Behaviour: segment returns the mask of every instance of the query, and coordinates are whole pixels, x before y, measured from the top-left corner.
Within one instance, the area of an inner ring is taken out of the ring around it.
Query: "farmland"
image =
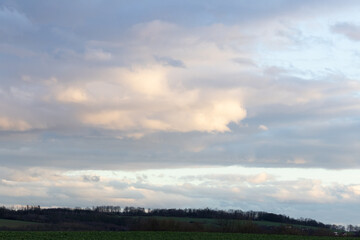
[[[139,240],[143,239],[150,240],[178,240],[182,239],[197,240],[249,240],[303,240],[305,236],[283,235],[248,234],[229,233],[183,232],[107,232],[97,231],[89,232],[91,231],[81,232],[59,232],[51,231],[47,232],[15,231],[0,231],[0,239],[9,240],[25,239],[30,240],[34,239],[39,240],[51,239],[56,240],[94,240],[98,239],[105,240]],[[316,240],[339,239],[339,237],[319,237],[309,236],[305,238],[311,240]],[[353,240],[358,238],[345,238],[348,240]]]
[[[17,229],[28,226],[34,226],[40,224],[38,223],[26,221],[13,220],[5,219],[0,219],[0,228]]]
[[[150,219],[153,218],[159,220],[159,221],[170,220],[178,222],[197,223],[213,228],[216,228],[226,220],[222,219],[206,218],[201,218],[181,217],[146,217]],[[257,221],[243,220],[233,219],[227,222],[234,225],[243,224],[243,225],[250,224],[255,224],[259,226],[274,227],[286,226],[286,224],[281,223],[277,222],[263,221]],[[317,228],[318,227],[314,227],[297,224],[291,224],[292,227],[299,228],[311,229],[316,230]]]
[[[169,235],[181,232],[187,232],[186,236],[197,236],[197,239],[203,239],[203,234],[212,233],[210,237],[223,236],[218,234],[239,234],[237,235],[226,235],[228,238],[241,239],[242,234],[264,234],[260,237],[268,236],[266,234],[276,235],[329,236],[335,236],[335,232],[341,235],[344,231],[344,227],[333,225],[328,225],[309,219],[292,219],[286,216],[262,212],[256,212],[226,211],[206,209],[158,209],[145,211],[137,208],[124,208],[121,212],[119,208],[105,206],[91,209],[67,209],[63,208],[43,209],[29,206],[25,208],[16,210],[12,209],[0,208],[0,229],[2,234],[16,234],[10,239],[17,239],[18,233],[12,233],[6,231],[22,231],[22,235],[35,230],[30,236],[39,235],[36,239],[41,239],[41,234],[62,234],[69,235],[70,239],[75,235],[75,240],[80,238],[79,232],[83,232],[83,235],[89,235],[86,239],[95,239],[100,234],[111,240],[114,233],[115,239],[134,239],[133,236],[144,236],[148,239],[167,239]],[[350,235],[359,236],[358,231],[352,231]],[[162,233],[161,237],[157,235],[160,231]],[[4,239],[4,235],[0,235],[0,239]],[[55,238],[48,235],[47,239]],[[169,238],[174,239],[171,235]]]

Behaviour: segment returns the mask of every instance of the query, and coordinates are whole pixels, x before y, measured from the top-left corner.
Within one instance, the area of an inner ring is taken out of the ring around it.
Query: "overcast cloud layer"
[[[360,182],[340,173],[351,170],[360,173],[360,80],[360,22],[358,16],[360,5],[357,1],[268,1],[167,1],[21,1],[3,0],[0,6],[0,204],[40,204],[46,206],[88,206],[100,204],[128,205],[148,207],[196,207],[241,208],[245,210],[261,210],[313,218],[329,222],[360,224],[360,218],[351,214],[360,207]],[[165,185],[156,176],[168,177],[176,172],[181,173]],[[288,179],[291,169],[298,170],[297,179]],[[226,174],[221,172],[229,166],[239,171]],[[344,182],[330,180],[339,173]],[[307,170],[315,174],[301,176]],[[190,174],[185,174],[189,169],[197,169]],[[332,208],[340,211],[329,213]]]

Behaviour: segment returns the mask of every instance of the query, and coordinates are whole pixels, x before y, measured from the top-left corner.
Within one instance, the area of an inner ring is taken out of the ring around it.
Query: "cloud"
[[[175,59],[168,57],[163,57],[155,56],[155,60],[159,62],[160,63],[165,66],[169,66],[176,67],[185,68],[185,64],[180,60]]]
[[[360,41],[360,26],[352,23],[342,22],[340,23],[338,23],[332,26],[331,27],[331,31],[335,33],[340,34],[345,36],[349,39],[355,41]]]
[[[34,29],[34,27],[30,20],[23,14],[13,8],[5,7],[0,5],[0,22],[2,23],[0,27],[0,32],[8,37],[11,36],[15,36],[23,34],[25,32],[30,31]]]
[[[255,63],[254,63],[252,59],[242,58],[234,58],[233,61],[241,65],[246,65],[250,66],[257,67]]]
[[[130,131],[163,131],[188,132],[193,131],[216,132],[223,132],[230,131],[227,125],[232,122],[236,123],[245,118],[246,112],[239,102],[235,100],[223,100],[211,99],[200,104],[194,101],[183,105],[179,102],[172,104],[167,104],[159,109],[156,107],[152,109],[151,107],[147,108],[142,107],[123,111],[119,110],[110,110],[91,113],[86,113],[82,115],[82,119],[83,123],[107,129]],[[153,99],[154,104],[159,99]],[[171,101],[171,96],[166,98]]]
[[[130,127],[134,126],[133,122],[126,112],[124,112],[113,110],[114,111],[109,110],[111,111],[102,111],[97,113],[87,114],[83,115],[82,120],[85,124],[88,124],[98,126],[107,129],[112,129],[125,130]]]
[[[349,189],[352,193],[356,195],[360,195],[360,185],[352,185],[354,186],[350,186]]]
[[[30,124],[25,121],[16,119],[11,119],[7,117],[1,117],[0,115],[0,130],[5,131],[26,131],[32,128]]]
[[[135,68],[131,70],[124,68],[106,68],[93,75],[85,82],[78,82],[76,87],[64,87],[50,86],[57,89],[57,101],[68,103],[87,103],[87,108],[76,107],[81,123],[86,125],[105,129],[118,130],[133,133],[142,133],[158,131],[181,132],[199,131],[204,132],[223,132],[230,131],[227,124],[238,123],[246,117],[246,111],[241,103],[240,92],[236,90],[218,89],[204,90],[200,88],[188,89],[179,82],[175,84],[170,75],[169,70],[159,65],[155,65],[147,68]]]
[[[350,119],[359,108],[356,93],[360,88],[359,83],[341,73],[316,74],[310,77],[301,75],[292,67],[266,64],[259,59],[255,46],[266,40],[243,25],[214,24],[190,28],[171,22],[157,20],[130,26],[126,35],[117,42],[110,37],[102,41],[94,40],[87,42],[85,51],[92,49],[111,53],[111,59],[101,64],[95,61],[83,61],[83,49],[72,49],[76,57],[64,59],[55,54],[47,56],[44,60],[55,63],[45,69],[34,66],[38,71],[22,71],[15,82],[5,81],[11,86],[3,87],[2,100],[2,110],[41,127],[33,147],[34,151],[40,151],[42,138],[49,138],[80,154],[59,153],[51,146],[41,153],[42,157],[32,161],[38,164],[47,164],[44,160],[56,153],[58,164],[63,166],[72,162],[59,159],[77,159],[75,167],[99,166],[93,153],[88,151],[85,146],[102,146],[107,149],[96,154],[106,154],[103,162],[107,167],[146,168],[151,166],[162,167],[171,165],[212,164],[222,165],[237,164],[252,166],[292,166],[338,168],[340,159],[348,159],[340,166],[344,168],[358,166],[358,161],[353,157],[357,151],[355,142],[343,119]],[[324,151],[333,145],[331,133],[341,131],[346,144]],[[269,21],[269,34],[277,35],[280,24]],[[139,152],[137,144],[152,147],[157,154]],[[180,60],[187,67],[170,67],[164,61]],[[18,158],[25,164],[27,158],[34,159],[38,152]],[[105,142],[104,139],[123,143],[122,148]],[[122,153],[129,156],[118,161],[114,156]],[[294,164],[294,158],[307,160],[302,164]],[[259,130],[259,126],[272,127],[265,133]],[[78,141],[87,142],[84,146],[75,146]],[[30,81],[22,81],[20,76],[27,76]],[[242,63],[254,62],[257,67]],[[151,156],[144,161],[143,153]],[[174,162],[164,161],[172,156]],[[279,57],[289,61],[285,55]],[[287,48],[279,48],[287,53]],[[239,65],[234,59],[241,60]],[[341,126],[347,129],[340,130]]]
[[[87,50],[85,54],[85,60],[100,61],[107,61],[112,59],[112,57],[111,53],[103,51],[102,49],[87,49]]]
[[[86,102],[88,98],[87,95],[82,89],[70,87],[71,88],[63,89],[65,90],[60,90],[57,94],[57,100],[62,102],[79,103]]]
[[[269,130],[268,129],[268,127],[264,125],[259,125],[258,129],[265,131]]]
[[[268,174],[264,172],[262,173],[261,173],[255,176],[251,177],[248,181],[252,183],[258,184],[263,183],[272,179],[274,178]]]
[[[100,177],[99,176],[95,176],[85,175],[83,177],[83,181],[88,182],[98,182],[100,181]]]
[[[156,67],[142,69],[142,68],[131,71],[124,69],[119,69],[119,71],[115,70],[116,72],[114,77],[119,81],[124,83],[125,87],[130,87],[130,91],[131,90],[136,93],[143,94],[150,97],[154,96],[159,96],[166,95],[169,91],[167,82],[166,73],[164,70],[155,66]]]
[[[287,163],[301,165],[302,164],[306,164],[307,162],[305,159],[301,158],[297,158],[293,160],[288,160]]]

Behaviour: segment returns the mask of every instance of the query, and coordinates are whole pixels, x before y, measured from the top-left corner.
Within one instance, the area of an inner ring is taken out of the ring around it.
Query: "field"
[[[37,231],[39,232],[19,231],[0,231],[0,239],[5,240],[9,239],[14,240],[26,239],[27,240],[43,240],[47,239],[58,240],[98,240],[143,240],[181,240],[185,239],[194,240],[301,240],[305,239],[312,240],[325,240],[330,239],[338,240],[340,237],[307,237],[301,236],[279,235],[244,234],[220,233],[210,233],[188,232],[95,232],[45,232]],[[348,237],[347,240],[353,240],[358,239]]]
[[[0,227],[13,228],[20,228],[26,226],[32,225],[36,225],[39,223],[24,221],[12,220],[4,219],[0,219]]]
[[[200,218],[180,217],[143,217],[146,218],[155,218],[159,220],[172,220],[181,222],[196,223],[200,223],[213,228],[218,226],[220,222],[225,220],[220,219],[210,218]],[[315,227],[292,224],[287,224],[276,222],[264,221],[260,221],[240,220],[229,220],[230,223],[237,224],[243,224],[252,223],[261,226],[277,226],[290,225],[294,227],[309,229],[318,229]]]

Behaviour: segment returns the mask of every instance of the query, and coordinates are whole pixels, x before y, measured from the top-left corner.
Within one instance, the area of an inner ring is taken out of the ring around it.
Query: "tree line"
[[[227,210],[220,210],[207,208],[201,209],[190,209],[192,208],[178,209],[173,208],[167,209],[147,209],[139,207],[126,207],[122,209],[120,207],[108,206],[99,206],[92,209],[95,211],[113,213],[117,213],[124,216],[152,216],[175,217],[209,218],[224,219],[237,219],[241,220],[264,221],[277,222],[287,224],[294,224],[306,226],[325,228],[331,228],[333,225],[327,225],[323,223],[309,218],[305,218],[295,219],[285,215],[270,213],[261,211],[257,211]]]
[[[227,210],[209,209],[211,208],[195,209],[191,208],[179,209],[172,208],[168,209],[147,209],[139,207],[99,206],[88,208],[42,208],[39,206],[25,206],[21,207],[0,207],[0,218],[36,222],[42,224],[27,226],[25,230],[136,230],[159,231],[207,231],[228,232],[265,233],[315,235],[332,235],[334,231],[345,232],[345,227],[338,225],[331,225],[322,223],[312,219],[306,218],[294,219],[285,215],[256,211]],[[261,221],[281,223],[279,226],[267,226],[256,224]],[[210,226],[198,220],[201,219],[212,219],[213,224]],[[355,232],[359,232],[359,228],[351,225],[348,229]]]

